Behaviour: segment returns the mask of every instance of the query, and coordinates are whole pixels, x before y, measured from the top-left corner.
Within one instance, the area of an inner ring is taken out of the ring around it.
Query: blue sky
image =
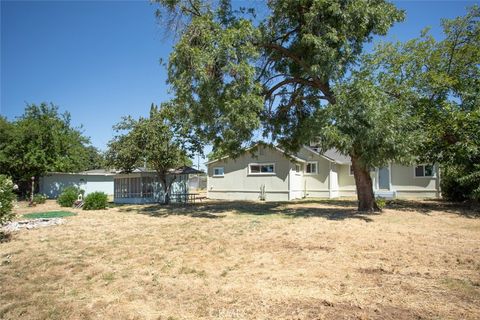
[[[84,133],[91,138],[93,145],[104,150],[108,141],[112,138],[112,126],[125,115],[139,116],[148,114],[150,104],[165,101],[169,98],[166,80],[166,69],[159,64],[159,58],[167,59],[173,44],[173,39],[168,37],[161,25],[157,23],[154,13],[157,7],[146,1],[1,1],[0,114],[11,120],[22,114],[26,103],[52,102],[60,107],[61,111],[69,110],[74,126],[83,125]],[[440,18],[450,18],[465,14],[466,8],[479,1],[396,1],[395,5],[407,11],[406,21],[393,27],[387,39],[407,40],[416,37],[424,27],[431,26],[433,36],[441,36]],[[247,1],[237,1],[236,5],[248,5]]]

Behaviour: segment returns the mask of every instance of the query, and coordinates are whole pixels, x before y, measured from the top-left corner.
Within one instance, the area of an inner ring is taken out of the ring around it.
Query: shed
[[[94,170],[89,170],[76,173],[54,172],[50,172],[39,178],[39,192],[46,195],[49,198],[57,198],[66,187],[73,186],[77,187],[85,191],[85,196],[89,193],[98,191],[106,193],[108,195],[112,196],[114,192],[114,181],[115,171],[111,171],[103,169],[98,169]]]

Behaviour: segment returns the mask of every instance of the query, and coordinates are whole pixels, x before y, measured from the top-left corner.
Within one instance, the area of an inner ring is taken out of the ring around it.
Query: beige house
[[[350,158],[332,150],[320,154],[316,148],[304,147],[294,156],[287,156],[281,148],[258,145],[235,159],[226,157],[208,162],[207,197],[212,199],[284,201],[305,198],[334,198],[357,195]],[[392,163],[388,167],[377,168],[371,172],[376,196],[386,198],[434,198],[440,196],[440,178],[437,166],[422,164],[407,166]]]

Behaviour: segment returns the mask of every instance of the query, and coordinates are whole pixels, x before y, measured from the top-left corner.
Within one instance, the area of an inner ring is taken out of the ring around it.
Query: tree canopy
[[[397,111],[389,97],[379,90],[377,81],[356,68],[362,57],[363,45],[375,35],[384,35],[394,23],[403,20],[404,13],[386,1],[349,1],[327,0],[294,1],[282,0],[268,2],[268,14],[260,19],[251,14],[253,9],[233,10],[229,1],[221,1],[213,6],[199,1],[159,0],[164,7],[164,16],[178,16],[184,27],[178,28],[179,39],[169,60],[169,81],[175,92],[177,105],[182,118],[189,120],[188,125],[201,140],[213,143],[214,148],[235,155],[253,140],[255,133],[261,132],[264,138],[280,144],[285,150],[293,152],[311,141],[318,141],[323,148],[335,147],[352,156],[360,210],[372,210],[376,209],[369,170],[372,164],[379,164],[406,156],[394,144],[403,139],[389,127],[403,128],[407,117]],[[378,124],[379,119],[389,119],[390,123]],[[379,154],[371,153],[380,147],[384,148]],[[384,143],[375,141],[382,136]]]
[[[28,104],[23,115],[12,122],[0,117],[0,172],[7,174],[22,186],[30,181],[32,176],[38,177],[52,171],[63,172],[72,172],[90,169],[98,167],[101,156],[95,148],[90,145],[89,138],[83,135],[81,128],[72,127],[70,114],[66,112],[61,115],[58,111],[58,107],[52,104],[41,103],[40,105]]]
[[[109,143],[109,148],[107,152],[107,161],[110,166],[120,169],[126,172],[130,172],[137,167],[141,167],[145,162],[148,168],[155,170],[162,184],[165,194],[168,194],[172,181],[167,178],[170,169],[175,169],[181,166],[187,165],[191,166],[192,162],[183,148],[183,137],[175,130],[173,130],[173,125],[170,120],[173,116],[172,114],[173,110],[166,104],[161,105],[160,108],[152,104],[149,117],[135,120],[130,117],[126,117],[118,124],[114,128],[117,134]]]
[[[442,164],[444,175],[442,183],[443,194],[449,199],[460,200],[471,198],[480,199],[480,46],[480,8],[473,5],[465,16],[449,20],[442,20],[444,38],[438,42],[425,30],[420,38],[403,43],[388,44],[382,47],[377,58],[382,60],[384,84],[391,88],[390,82],[398,87],[397,83],[401,84],[415,107],[414,111],[421,121],[424,131],[424,142],[417,153],[422,160]]]

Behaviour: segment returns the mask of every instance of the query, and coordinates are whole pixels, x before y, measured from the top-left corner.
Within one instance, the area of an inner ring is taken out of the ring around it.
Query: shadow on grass
[[[419,201],[420,200],[406,200],[396,199],[388,201],[387,202],[386,208],[401,211],[406,211],[417,212],[428,215],[430,212],[435,211],[450,213],[460,215],[469,218],[480,218],[480,204],[471,202],[459,203],[449,202],[444,200],[438,199],[431,199]]]
[[[287,218],[301,218],[320,217],[331,220],[359,219],[368,222],[372,222],[373,218],[368,217],[375,214],[360,213],[356,209],[356,201],[344,200],[304,200],[306,201],[282,202],[261,202],[239,201],[210,201],[187,206],[175,205],[149,205],[139,206],[119,207],[119,211],[124,212],[137,212],[141,214],[158,217],[164,217],[172,215],[180,215],[201,218],[217,219],[225,217],[226,213],[230,212],[239,215],[246,215],[263,216],[276,215]],[[327,207],[318,207],[308,206],[312,204],[325,204]]]

